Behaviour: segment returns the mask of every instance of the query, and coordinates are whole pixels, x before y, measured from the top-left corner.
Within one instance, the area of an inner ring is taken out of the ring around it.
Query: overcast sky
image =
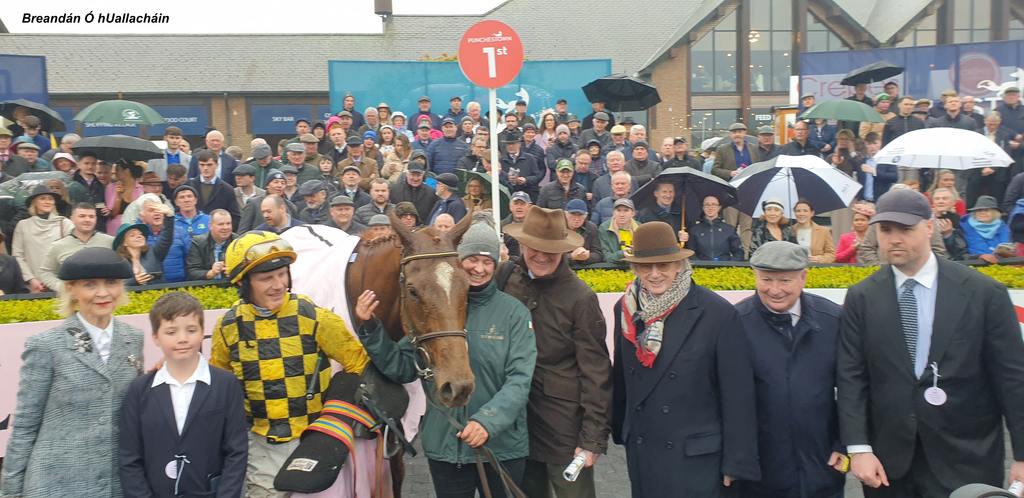
[[[97,4],[88,5],[78,0],[49,0],[40,3],[26,2],[0,1],[0,18],[11,33],[135,34],[180,33],[227,34],[322,33],[382,33],[383,27],[380,18],[374,14],[374,0],[308,0],[295,4],[296,8],[263,8],[249,3],[247,16],[239,15],[239,5],[232,0],[179,0],[172,2],[161,0],[104,0],[101,7]],[[507,0],[393,0],[394,15],[481,15]],[[93,22],[85,21],[88,12],[113,14],[150,15],[160,14],[168,16],[169,22],[156,24],[102,23],[96,18]],[[26,14],[33,16],[59,16],[63,14],[77,15],[81,19],[70,22],[38,22],[22,23]]]

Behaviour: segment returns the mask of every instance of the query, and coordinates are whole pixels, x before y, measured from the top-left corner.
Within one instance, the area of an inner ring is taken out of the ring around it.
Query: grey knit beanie
[[[485,255],[490,257],[497,263],[500,257],[500,241],[493,227],[489,223],[479,220],[475,220],[472,225],[463,236],[457,250],[460,261],[474,255]]]

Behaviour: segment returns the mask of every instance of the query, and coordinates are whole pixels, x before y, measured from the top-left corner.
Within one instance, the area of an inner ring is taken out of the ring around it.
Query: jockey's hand
[[[457,435],[459,438],[472,448],[478,448],[485,444],[489,437],[489,435],[482,425],[472,419]]]
[[[358,297],[355,309],[356,316],[362,321],[369,321],[374,317],[373,312],[379,304],[379,303],[374,292],[370,290],[366,290]]]

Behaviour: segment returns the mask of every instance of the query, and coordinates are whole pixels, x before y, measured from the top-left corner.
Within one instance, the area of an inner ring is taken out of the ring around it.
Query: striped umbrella
[[[739,210],[754,217],[762,215],[761,203],[767,200],[776,200],[784,204],[785,217],[792,217],[792,207],[799,199],[806,199],[813,207],[816,212],[823,213],[849,206],[862,187],[858,182],[830,164],[815,156],[796,156],[780,155],[770,160],[756,163],[742,170],[730,183],[738,189]]]

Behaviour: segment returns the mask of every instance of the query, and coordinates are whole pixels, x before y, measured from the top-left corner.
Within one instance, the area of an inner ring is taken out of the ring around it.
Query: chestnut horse
[[[474,377],[470,367],[465,332],[466,311],[469,285],[468,279],[461,270],[455,249],[472,222],[472,214],[467,214],[447,235],[429,227],[411,232],[398,218],[390,214],[393,235],[371,240],[363,239],[356,248],[356,256],[346,269],[346,293],[352,304],[364,290],[373,290],[380,302],[375,312],[392,338],[397,341],[405,334],[411,335],[418,350],[418,363],[421,375],[433,381],[433,392],[425,393],[449,407],[459,407],[467,404],[474,387]],[[395,496],[400,496],[405,471],[400,453],[391,458],[392,479]],[[358,328],[360,320],[352,312],[352,318]],[[430,389],[431,385],[425,384],[423,389]]]

